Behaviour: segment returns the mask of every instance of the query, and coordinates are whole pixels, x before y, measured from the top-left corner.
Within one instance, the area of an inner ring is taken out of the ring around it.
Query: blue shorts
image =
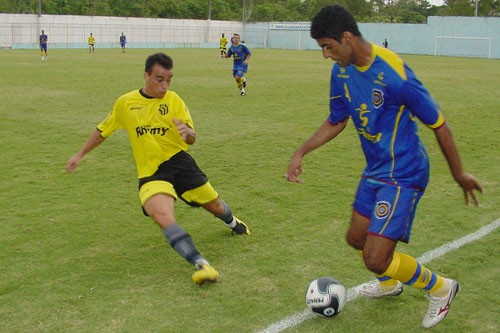
[[[233,77],[243,77],[246,72],[247,72],[248,67],[246,64],[245,66],[241,68],[233,69]]]
[[[363,178],[360,182],[357,190],[353,207],[358,213],[370,219],[370,223],[368,233],[393,240],[408,243],[417,205],[424,192],[422,189],[418,189],[398,186],[377,181],[367,178]]]

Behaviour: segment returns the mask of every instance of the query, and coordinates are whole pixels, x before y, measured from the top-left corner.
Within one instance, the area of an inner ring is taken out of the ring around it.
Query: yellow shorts
[[[195,207],[204,205],[218,198],[218,194],[209,182],[207,182],[203,185],[183,193],[180,198],[188,204]],[[148,199],[157,194],[164,194],[169,195],[177,199],[178,197],[177,193],[171,183],[161,180],[147,182],[140,187],[139,194],[142,207]]]

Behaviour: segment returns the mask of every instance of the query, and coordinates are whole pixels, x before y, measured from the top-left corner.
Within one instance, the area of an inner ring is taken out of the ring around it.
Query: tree
[[[131,17],[178,18],[179,19],[208,19],[208,1],[211,6],[210,16],[211,20],[242,20],[243,2],[247,10],[251,8],[252,15],[246,18],[253,22],[284,21],[309,21],[321,8],[334,2],[338,3],[346,7],[355,17],[359,22],[397,22],[420,23],[425,22],[427,17],[433,15],[446,15],[473,16],[475,11],[474,0],[444,0],[444,6],[439,7],[433,6],[426,0],[419,1],[413,0],[181,0],[144,0],[140,1],[123,0],[0,0],[0,12],[9,13],[38,13],[38,1],[42,3],[42,13],[47,14],[85,15]],[[500,0],[478,0],[478,15],[483,16],[499,16],[500,6]]]
[[[474,16],[474,2],[470,0],[445,0],[445,4],[447,8],[446,13],[446,15],[451,16]]]
[[[479,6],[478,15],[483,16],[500,16],[500,0],[482,0],[480,1],[479,2]]]

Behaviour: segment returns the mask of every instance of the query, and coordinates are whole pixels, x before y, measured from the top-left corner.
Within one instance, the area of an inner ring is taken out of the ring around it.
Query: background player
[[[125,50],[127,41],[126,37],[122,31],[122,34],[119,39],[121,50],[122,48],[122,53],[125,53]]]
[[[240,91],[240,96],[245,96],[246,94],[245,88],[247,84],[245,76],[244,76],[248,69],[248,61],[250,60],[251,54],[250,50],[244,45],[240,43],[240,34],[234,34],[231,38],[231,45],[225,57],[229,58],[233,55],[233,77],[235,78],[237,86]]]
[[[232,211],[225,202],[221,200],[204,173],[200,170],[195,161],[187,152],[189,148],[196,140],[196,134],[191,116],[183,100],[174,92],[169,90],[173,75],[173,60],[162,52],[149,56],[146,61],[144,77],[145,83],[143,88],[132,91],[118,98],[112,110],[104,120],[97,126],[81,149],[67,161],[66,169],[71,172],[78,166],[84,156],[103,142],[118,129],[125,129],[128,134],[135,159],[139,180],[139,195],[144,214],[151,217],[161,228],[168,243],[184,258],[195,266],[196,270],[191,279],[197,284],[217,281],[219,274],[200,253],[195,246],[190,235],[175,221],[174,204],[179,197],[188,204],[195,207],[202,207],[224,222],[235,234],[250,234],[250,231],[244,223],[233,216]]]
[[[94,52],[95,50],[95,38],[91,32],[89,38],[88,36],[89,53]]]
[[[227,38],[226,38],[224,33],[222,33],[220,40],[219,47],[220,45],[220,51],[221,59],[225,58],[225,57],[227,53],[227,42],[228,42]]]
[[[467,205],[471,197],[478,206],[475,190],[483,191],[475,177],[463,170],[459,154],[450,129],[437,104],[409,67],[392,51],[367,41],[363,38],[352,15],[340,5],[325,6],[312,20],[311,34],[321,48],[325,58],[335,61],[331,72],[330,101],[330,115],[321,126],[294,154],[287,171],[286,176],[289,181],[300,182],[299,176],[302,171],[302,162],[305,155],[333,139],[344,130],[350,117],[356,128],[367,163],[354,199],[351,221],[347,236],[348,243],[362,254],[365,266],[377,276],[377,280],[360,286],[359,293],[367,297],[398,296],[403,290],[402,283],[428,292],[430,303],[422,323],[425,328],[432,327],[444,319],[459,288],[457,281],[439,275],[420,264],[414,257],[395,250],[399,241],[409,242],[411,228],[417,204],[427,185],[429,178],[429,158],[418,133],[416,118],[433,130],[442,151],[446,158],[454,178],[463,190]]]
[[[39,38],[39,43],[41,54],[41,60],[44,61],[48,59],[48,50],[47,52],[48,46],[48,37],[44,32],[44,30],[42,30],[40,35]]]

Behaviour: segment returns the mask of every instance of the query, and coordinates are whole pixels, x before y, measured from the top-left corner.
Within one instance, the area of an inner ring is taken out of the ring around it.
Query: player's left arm
[[[249,60],[250,60],[251,56],[251,53],[249,49],[245,46],[244,50],[245,56],[245,60],[244,58],[243,64],[247,65]]]
[[[440,147],[449,165],[453,177],[462,188],[463,190],[466,204],[470,205],[470,197],[474,200],[475,205],[479,207],[479,201],[474,190],[476,190],[482,193],[482,188],[477,179],[471,174],[464,171],[459,153],[450,128],[446,122],[438,128],[434,129],[435,134]]]
[[[430,128],[433,129],[440,147],[446,159],[453,177],[462,188],[464,192],[465,202],[469,206],[471,197],[475,204],[480,205],[474,190],[477,190],[482,193],[482,188],[477,179],[472,175],[464,171],[459,153],[450,128],[442,115],[438,104],[419,80],[410,71],[411,77],[399,88],[399,95],[403,104],[409,107],[413,115],[417,116],[420,120]]]

